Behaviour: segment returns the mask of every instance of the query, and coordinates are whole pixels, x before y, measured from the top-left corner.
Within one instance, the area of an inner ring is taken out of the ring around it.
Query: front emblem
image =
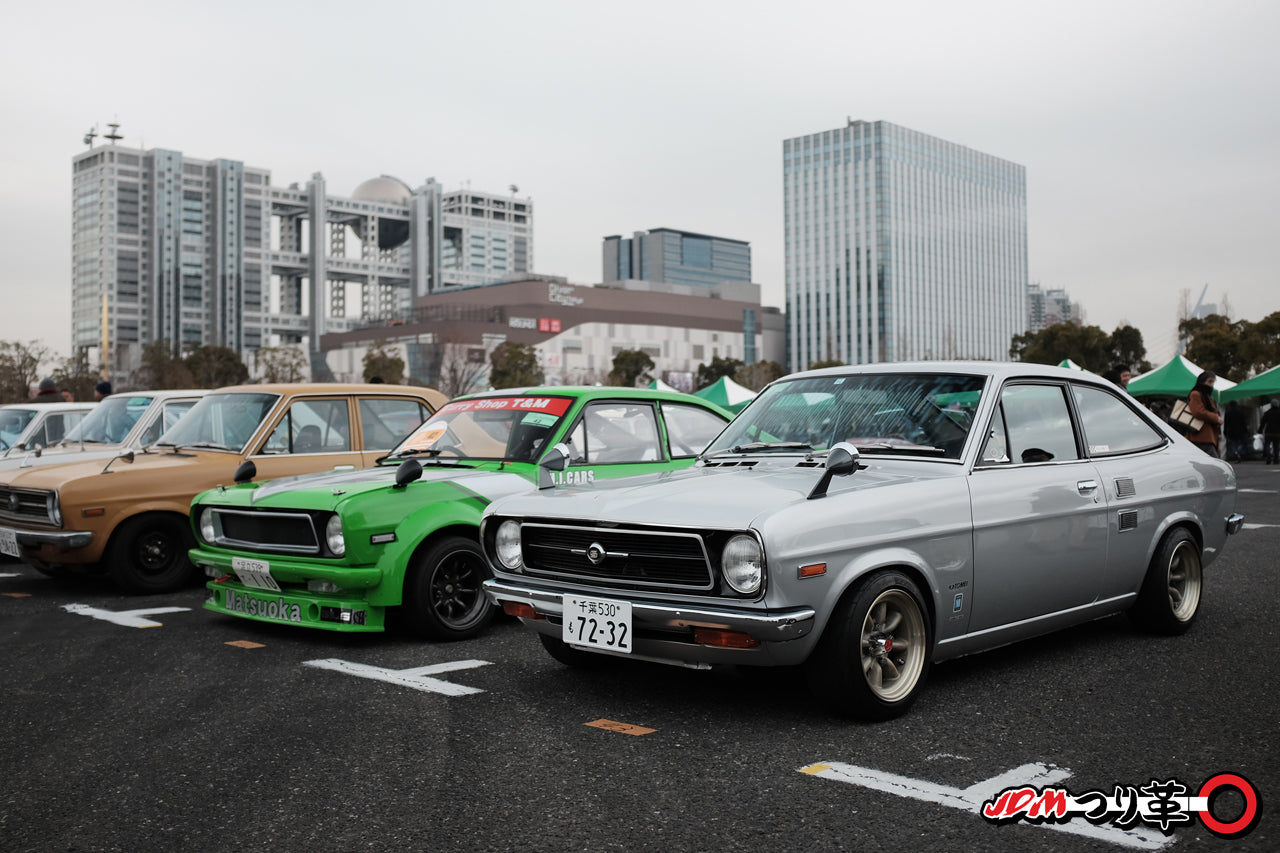
[[[605,549],[601,544],[593,542],[587,549],[586,556],[592,565],[599,565],[605,559],[606,553]]]

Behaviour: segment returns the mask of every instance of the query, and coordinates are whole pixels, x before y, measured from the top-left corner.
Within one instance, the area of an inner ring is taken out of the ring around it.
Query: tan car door
[[[256,480],[262,481],[279,477],[327,471],[340,466],[362,466],[361,452],[353,444],[353,399],[342,395],[294,397],[277,416],[265,438],[250,456],[257,469]]]

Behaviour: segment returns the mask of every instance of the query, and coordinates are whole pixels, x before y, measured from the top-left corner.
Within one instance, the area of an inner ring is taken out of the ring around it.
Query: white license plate
[[[275,591],[280,591],[280,587],[270,573],[269,562],[236,557],[232,561],[233,570],[241,582],[246,586]]]
[[[589,598],[566,595],[562,599],[563,612],[562,638],[564,642],[575,645],[627,653],[632,653],[632,615],[630,602],[609,599]]]
[[[20,556],[16,538],[16,533],[14,529],[0,527],[0,553],[16,558]]]

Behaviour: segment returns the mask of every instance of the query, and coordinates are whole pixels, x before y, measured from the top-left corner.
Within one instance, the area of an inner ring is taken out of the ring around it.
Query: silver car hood
[[[674,526],[687,526],[693,519],[701,527],[744,529],[761,523],[762,519],[785,508],[802,505],[825,471],[822,467],[801,467],[803,456],[756,458],[754,467],[698,465],[688,469],[615,481],[597,481],[593,487],[548,489],[526,495],[517,495],[498,502],[488,512],[514,516]],[[958,477],[962,467],[934,462],[880,462],[863,458],[868,467],[848,476],[832,478],[827,497],[814,500],[818,504],[844,494],[877,490],[894,484]]]

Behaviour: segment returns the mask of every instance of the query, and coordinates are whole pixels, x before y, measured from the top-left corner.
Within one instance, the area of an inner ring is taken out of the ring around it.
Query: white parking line
[[[1250,530],[1255,529],[1271,528],[1280,526],[1280,525],[1267,523],[1246,523],[1243,524],[1242,529],[1246,529]]]
[[[479,660],[463,660],[400,670],[389,669],[334,659],[304,661],[304,665],[341,672],[347,674],[386,682],[425,692],[431,692],[454,696],[458,696],[485,692],[480,689],[457,684],[429,677],[434,674],[489,665],[490,662]]]
[[[71,613],[92,617],[126,627],[141,628],[161,627],[162,623],[141,618],[149,615],[187,611],[191,609],[184,607],[169,607],[142,609],[116,612],[101,609],[82,604],[63,605],[63,609]]]
[[[799,769],[802,773],[869,788],[896,795],[943,805],[969,812],[979,817],[982,804],[1004,789],[1020,785],[1042,787],[1050,786],[1072,776],[1069,770],[1041,764],[1027,764],[962,789],[838,762],[822,762]],[[1160,850],[1175,840],[1155,832],[1133,831],[1081,822],[1051,823],[1029,824],[1046,829],[1079,835],[1141,850]]]

